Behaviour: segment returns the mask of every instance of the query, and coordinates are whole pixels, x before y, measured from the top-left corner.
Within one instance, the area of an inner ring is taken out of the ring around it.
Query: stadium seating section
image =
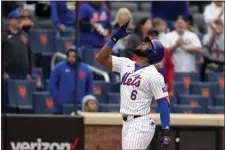
[[[74,44],[76,39],[75,35],[75,31],[66,31],[61,33],[62,37],[56,38],[56,31],[49,20],[42,20],[37,25],[38,28],[33,29],[30,33],[30,38],[32,50],[35,55],[35,68],[33,68],[33,81],[19,80],[8,80],[2,84],[6,87],[3,96],[6,111],[10,113],[26,113],[47,114],[51,114],[54,104],[54,102],[48,91],[47,93],[48,85],[48,80],[50,73],[50,65],[52,56],[56,52],[66,53],[66,51],[70,46]],[[220,114],[224,113],[224,73],[207,72],[207,82],[200,82],[199,68],[203,60],[200,54],[197,57],[196,72],[192,73],[176,73],[173,85],[174,91],[170,97],[171,113],[207,113]],[[99,102],[99,112],[118,112],[120,107],[120,85],[119,80],[120,78],[118,74],[108,72],[110,77],[111,82],[107,83],[100,77],[94,74],[94,94],[97,98]],[[151,7],[149,2],[143,2],[139,3],[133,2],[115,2],[110,2],[111,10],[111,18],[115,18],[116,12],[118,9],[124,6],[131,10],[134,18],[134,23],[141,17],[150,16],[150,11]],[[95,57],[99,49],[93,48],[81,48],[81,54],[79,55],[84,62],[105,71],[95,60]],[[206,31],[203,16],[199,11],[197,6],[189,6],[189,11],[193,16],[195,23],[202,31]],[[65,104],[63,107],[63,114],[71,114],[74,109],[74,104]],[[41,79],[44,91],[38,91],[36,88],[35,79],[38,77],[42,78]],[[151,106],[151,112],[154,113],[160,112],[154,99]],[[78,109],[81,110],[82,106],[78,105]]]

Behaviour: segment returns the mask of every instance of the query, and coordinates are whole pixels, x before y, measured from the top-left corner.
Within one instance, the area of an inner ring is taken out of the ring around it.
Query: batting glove
[[[131,33],[130,31],[126,31],[126,29],[129,23],[129,20],[126,24],[122,25],[118,31],[111,37],[111,40],[115,43],[120,39],[124,38],[125,37]]]
[[[171,143],[171,138],[170,140],[168,133],[169,135],[169,129],[162,129],[162,133],[161,144],[161,148],[165,149],[166,150],[169,148],[169,144]]]

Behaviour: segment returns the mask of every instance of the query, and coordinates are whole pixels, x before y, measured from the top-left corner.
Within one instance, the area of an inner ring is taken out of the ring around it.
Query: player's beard
[[[134,49],[133,52],[135,54],[138,56],[142,57],[146,57],[147,56],[146,51],[143,51],[139,49]]]

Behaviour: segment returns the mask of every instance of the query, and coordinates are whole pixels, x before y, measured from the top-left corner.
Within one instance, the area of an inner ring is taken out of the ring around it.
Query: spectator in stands
[[[204,81],[206,80],[205,75],[206,69],[208,69],[212,71],[220,72],[224,71],[224,57],[225,53],[224,48],[224,26],[222,21],[218,19],[214,21],[215,27],[215,28],[211,34],[207,34],[204,38],[203,42],[205,46],[205,51],[203,52],[204,56],[204,62],[201,68],[201,80]]]
[[[175,24],[175,30],[169,33],[168,32],[168,37],[171,39],[169,48],[171,53],[175,68],[175,72],[191,72],[195,71],[196,63],[195,57],[195,53],[201,52],[202,50],[201,42],[196,34],[187,30],[187,26],[185,18],[181,16],[179,16],[176,21]]]
[[[118,10],[116,14],[115,19],[112,23],[112,32],[116,31],[124,24],[129,21],[129,26],[128,24],[127,30],[132,30],[133,28],[133,17],[131,13],[128,9],[123,7]],[[117,42],[115,46],[114,46],[112,50],[113,54],[117,55],[117,56],[119,55],[119,51],[121,50],[125,50],[125,47],[128,41],[128,37],[126,37],[122,39]]]
[[[174,80],[174,66],[169,49],[165,47],[164,52],[164,57],[162,61],[160,63],[156,64],[155,65],[155,66],[158,70],[164,77],[169,94],[171,91],[172,93],[173,88],[172,84]],[[159,33],[157,29],[156,28],[152,28],[148,33],[148,37],[149,36],[151,40],[158,39],[159,39]]]
[[[157,17],[158,18],[164,19],[167,23],[168,27],[172,30],[173,30],[173,23],[176,19],[177,17],[182,15],[183,16],[187,17],[188,13],[188,2],[186,1],[152,1],[151,11],[151,15],[153,19]]]
[[[82,111],[85,112],[98,112],[99,108],[98,103],[98,101],[95,96],[91,95],[88,95],[84,96],[84,97],[82,101]]]
[[[144,37],[148,35],[148,32],[152,26],[152,23],[150,19],[148,18],[150,17],[143,17],[145,18],[141,18],[136,25],[135,30],[134,28],[134,33],[129,37],[128,42],[125,49],[126,51],[125,50],[125,55],[128,59],[129,58],[133,60],[137,58],[135,57],[137,56],[133,55],[133,49],[137,47],[141,42],[144,38]]]
[[[78,90],[76,99],[78,104],[82,104],[82,99],[85,95],[92,94],[93,94],[93,75],[92,73],[86,65],[85,63],[81,62],[81,60],[78,55],[75,46],[73,46],[68,50],[67,55],[67,60],[62,62],[58,63],[52,71],[51,74],[49,81],[49,90],[53,98],[54,102],[54,106],[53,113],[57,114],[61,114],[62,112],[62,106],[63,104],[74,103],[75,96],[75,90]],[[77,80],[77,88],[75,88],[75,80]],[[78,75],[76,78],[76,67],[78,71],[77,74]]]
[[[80,6],[79,13],[80,33],[80,40],[79,44],[83,46],[92,47],[101,47],[103,46],[105,42],[105,37],[106,39],[109,35],[110,27],[110,20],[108,10],[103,6],[104,2],[102,1],[89,1],[91,2],[86,2],[86,3]]]
[[[194,23],[193,16],[192,15],[188,15],[186,22],[187,22],[187,28],[190,32],[194,32],[195,34],[199,34],[199,32],[198,28]]]
[[[159,33],[158,38],[162,43],[164,47],[168,47],[169,41],[170,41],[168,35],[167,37],[167,32],[168,30],[166,22],[162,19],[158,18],[154,18],[156,19],[153,19],[152,24],[153,24],[153,28],[156,28]]]
[[[222,1],[214,1],[213,3],[212,1],[210,5],[209,3],[209,5],[205,7],[204,14],[204,19],[207,25],[207,33],[212,33],[214,28],[215,28],[215,26],[214,21],[218,19],[222,20],[223,23],[224,21],[224,2]]]
[[[6,80],[10,78],[19,79],[31,79],[32,67],[32,53],[28,38],[26,34],[22,31],[21,30],[21,15],[18,9],[13,11],[11,11],[8,15],[8,23],[9,25],[8,30],[3,32],[2,35],[2,74],[4,79]]]
[[[34,27],[34,23],[31,18],[31,17],[28,12],[29,11],[27,11],[23,9],[20,10],[21,18],[21,26],[22,30],[26,32],[27,34],[31,28]]]
[[[50,2],[51,10],[51,18],[53,23],[57,28],[59,32],[57,33],[57,37],[61,36],[60,35],[60,32],[67,30],[73,30],[75,25],[76,17],[75,12],[75,2],[59,1],[52,1]]]

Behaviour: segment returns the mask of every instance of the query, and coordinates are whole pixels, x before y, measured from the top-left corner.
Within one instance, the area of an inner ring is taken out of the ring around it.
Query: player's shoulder
[[[158,72],[158,70],[154,67],[156,66],[153,65],[149,66],[146,73],[148,74],[149,78],[153,80],[158,79],[162,79],[160,78],[164,79],[163,78],[162,74]]]
[[[155,66],[153,65],[148,66],[148,69],[146,70],[149,75],[152,75],[157,74],[158,71],[157,70]]]

